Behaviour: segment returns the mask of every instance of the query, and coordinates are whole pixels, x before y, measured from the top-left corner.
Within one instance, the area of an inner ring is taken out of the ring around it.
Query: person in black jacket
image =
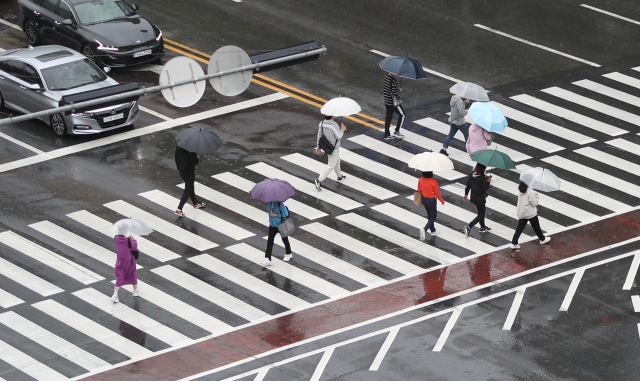
[[[478,163],[475,167],[472,173],[468,177],[463,201],[466,201],[470,190],[471,192],[470,201],[477,207],[477,215],[468,225],[463,227],[464,234],[468,237],[471,229],[476,223],[480,223],[480,233],[488,232],[491,229],[485,225],[485,213],[486,209],[485,204],[486,203],[487,191],[490,187],[491,177],[485,175],[486,166]]]
[[[205,202],[198,202],[196,198],[194,185],[195,181],[195,168],[199,162],[199,158],[197,154],[193,152],[190,152],[178,146],[177,145],[175,153],[175,161],[181,177],[185,182],[184,191],[179,204],[178,208],[175,212],[175,214],[181,217],[185,216],[182,210],[189,197],[190,198],[195,209],[200,209],[205,206]]]

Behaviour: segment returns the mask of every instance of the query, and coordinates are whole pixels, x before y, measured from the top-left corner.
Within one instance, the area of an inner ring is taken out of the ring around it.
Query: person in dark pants
[[[175,214],[181,217],[185,216],[182,210],[186,202],[190,197],[193,204],[194,209],[200,209],[205,206],[205,202],[198,202],[195,193],[195,168],[199,162],[199,158],[197,154],[193,152],[190,152],[178,146],[177,145],[175,153],[175,161],[181,177],[185,182],[185,187],[178,208],[175,212]]]
[[[469,98],[463,101],[461,95],[457,94],[452,96],[451,101],[450,99],[451,113],[448,120],[450,124],[450,130],[443,143],[443,146],[439,153],[449,156],[447,150],[452,140],[457,132],[461,131],[464,137],[465,142],[468,140],[470,123],[465,122],[465,117],[467,114],[466,107],[470,102]]]
[[[383,92],[386,111],[385,126],[385,140],[390,140],[396,138],[404,139],[404,135],[399,132],[403,124],[405,116],[404,110],[401,105],[394,106],[394,96],[401,92],[403,88],[398,88],[395,74],[389,72],[384,79],[384,88]],[[398,120],[396,125],[394,134],[390,135],[390,126],[394,113],[398,114]]]
[[[480,233],[484,233],[490,231],[491,229],[485,225],[485,219],[487,190],[490,188],[491,176],[487,177],[485,174],[486,167],[482,164],[478,163],[475,167],[472,173],[468,177],[463,201],[466,201],[470,190],[471,192],[470,200],[476,207],[477,211],[477,215],[468,225],[463,227],[464,234],[468,237],[472,228],[476,223],[480,223]]]
[[[423,205],[427,213],[428,219],[427,223],[424,228],[421,228],[419,232],[421,241],[426,239],[426,231],[430,231],[430,235],[434,236],[438,234],[438,232],[435,227],[435,223],[437,216],[437,202],[436,197],[444,205],[444,201],[440,193],[438,183],[433,177],[433,172],[422,172],[422,176],[419,181],[417,191],[422,193],[421,197]]]
[[[541,244],[546,244],[551,240],[551,236],[545,236],[542,232],[537,214],[538,194],[521,181],[518,188],[519,191],[517,207],[517,215],[519,219],[511,244],[511,249],[515,250],[520,249],[518,242],[520,236],[529,221]]]
[[[269,224],[267,244],[265,255],[265,259],[261,264],[265,266],[269,266],[272,264],[271,257],[275,237],[279,232],[278,227],[289,215],[288,210],[282,202],[267,203],[267,211],[269,214]],[[285,246],[285,255],[283,259],[286,263],[292,259],[292,252],[288,238],[289,237],[282,237],[282,240]]]

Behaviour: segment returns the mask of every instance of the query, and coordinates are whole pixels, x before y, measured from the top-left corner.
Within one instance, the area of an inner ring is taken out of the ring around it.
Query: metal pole
[[[43,116],[70,111],[81,108],[98,105],[107,102],[115,101],[128,98],[134,96],[140,96],[151,93],[158,92],[165,89],[198,82],[235,73],[247,71],[252,71],[257,68],[294,60],[314,55],[318,55],[327,51],[326,47],[322,46],[321,48],[310,51],[276,59],[253,64],[221,72],[206,75],[202,77],[189,79],[157,86],[144,88],[134,91],[78,103],[14,117],[4,118],[0,119],[0,125],[3,125],[32,119]]]

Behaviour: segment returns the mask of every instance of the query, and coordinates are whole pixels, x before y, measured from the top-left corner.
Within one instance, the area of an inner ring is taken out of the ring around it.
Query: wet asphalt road
[[[417,58],[426,68],[464,81],[475,81],[491,91],[491,99],[597,139],[590,147],[613,154],[620,153],[605,143],[612,137],[509,99],[517,94],[529,94],[631,132],[623,138],[638,145],[640,126],[559,99],[540,91],[553,86],[568,88],[573,81],[584,79],[603,82],[602,74],[616,71],[640,78],[632,69],[640,64],[639,26],[580,6],[580,1],[465,1],[459,4],[443,1],[354,2],[348,5],[335,1],[195,1],[186,6],[181,1],[139,1],[141,14],[160,27],[165,38],[209,54],[225,44],[237,45],[251,54],[313,40],[329,49],[318,61],[267,73],[268,77],[326,100],[342,94],[360,103],[364,114],[384,119],[381,89],[383,74],[376,65],[382,58],[369,50]],[[239,242],[192,220],[174,218],[172,211],[138,195],[156,189],[178,198],[181,193],[173,155],[178,127],[99,147],[0,174],[0,227],[14,232],[109,278],[112,268],[61,242],[34,230],[28,225],[46,220],[110,250],[112,239],[65,216],[83,209],[112,222],[123,216],[102,206],[117,199],[125,201],[220,245],[207,253],[313,304],[328,297],[223,249]],[[406,367],[405,379],[419,378],[421,367],[432,368],[434,363],[448,365],[435,379],[594,379],[604,379],[617,364],[626,371],[616,379],[632,380],[639,367],[626,357],[638,350],[637,329],[626,297],[614,329],[615,335],[634,339],[628,342],[609,341],[602,345],[621,356],[599,361],[571,362],[550,350],[573,339],[569,329],[573,324],[590,333],[591,342],[601,342],[611,333],[598,330],[600,322],[584,319],[544,324],[531,332],[516,323],[513,330],[528,338],[509,336],[503,346],[499,337],[486,338],[483,327],[495,325],[489,312],[481,313],[462,328],[476,339],[450,347],[446,360],[419,357],[422,347],[410,334],[397,339],[407,344],[391,354],[397,359],[396,367],[381,367],[380,378],[394,379]],[[210,176],[229,171],[256,183],[265,177],[245,167],[262,161],[311,182],[315,174],[279,159],[284,155],[298,153],[317,159],[312,153],[319,114],[317,107],[290,98],[189,124],[214,129],[226,143],[216,155],[207,155],[198,167],[197,181],[249,204],[247,193]],[[155,352],[169,345],[80,301],[70,293],[87,287],[1,245],[0,256],[61,287],[66,292],[47,298],[0,274],[0,287],[26,302],[8,309],[33,320],[115,365],[127,357],[78,333],[69,336],[63,323],[55,322],[29,305],[50,298],[85,314],[102,325]],[[424,81],[403,81],[408,130],[441,141],[444,135],[412,122],[429,117],[446,123],[452,81],[431,74]],[[160,233],[149,237],[156,243],[184,257],[170,264],[272,315],[287,311],[255,290],[242,287],[187,260],[201,252]],[[295,199],[329,214],[320,222],[425,269],[438,264],[375,235],[333,218],[346,211],[302,192]],[[172,119],[272,94],[271,90],[253,83],[245,93],[228,99],[207,88],[204,99],[189,109],[174,109],[158,94],[141,99],[141,105]],[[33,121],[0,127],[1,132],[46,153],[106,136],[57,138],[43,123]],[[234,327],[249,321],[166,281],[149,271],[164,264],[145,255],[140,260],[147,281],[165,285],[165,291]],[[294,237],[389,281],[402,274],[300,229]],[[327,181],[327,188],[365,205],[354,213],[413,237],[416,227],[368,209],[382,202],[365,193]],[[256,235],[242,241],[262,251],[265,226],[210,202],[207,211]],[[195,340],[209,333],[169,317],[152,305],[122,298],[123,303]],[[582,145],[562,139],[555,142],[567,149],[558,155],[606,172],[639,186],[638,174],[602,164],[573,152]],[[640,199],[616,187],[590,182],[568,170],[556,170],[561,177],[630,206],[640,205]],[[352,292],[361,288],[363,283],[301,257],[293,265]],[[343,169],[401,195],[387,201],[410,210],[409,189],[362,168],[345,163]],[[343,146],[361,155],[412,175],[403,162],[345,139]],[[541,159],[551,155],[507,136],[495,139],[498,146],[504,145],[533,157],[525,163],[531,166],[546,165]],[[588,4],[639,21],[640,4],[629,1],[597,1]],[[110,75],[119,82],[134,81],[149,86],[157,84],[157,74],[147,70],[137,71],[113,70]],[[573,194],[562,193],[551,196],[600,217],[611,212],[607,205],[585,202]],[[34,152],[0,138],[0,165],[32,156]],[[480,29],[476,23],[600,65],[596,67]],[[5,26],[0,32],[0,49],[23,47],[27,43],[22,33]],[[564,227],[579,223],[578,218],[541,206],[540,215]],[[573,91],[637,115],[637,107],[573,87]],[[580,345],[565,344],[564,351],[570,358],[601,358],[600,347],[585,353]],[[474,253],[438,237],[429,244],[460,257]],[[382,132],[348,121],[347,138],[364,134],[380,140]],[[597,269],[588,283],[596,292],[605,279],[625,273],[626,262],[617,273]],[[440,317],[433,327],[417,329],[429,346],[447,320]],[[15,2],[0,3],[0,17],[10,22],[18,21]],[[31,380],[0,359],[0,378]],[[336,364],[332,378],[355,380],[365,376],[352,373],[348,365]],[[513,120],[509,125],[540,138],[554,141],[546,133]],[[50,366],[71,378],[84,372],[74,364],[55,365]],[[162,118],[143,112],[134,129],[162,122]],[[509,216],[495,209],[486,216],[492,223],[513,224]],[[463,204],[458,193],[442,191],[447,202],[472,211],[472,207]],[[495,247],[509,243],[503,236],[473,236]],[[460,221],[445,214],[437,222],[459,231]],[[10,344],[20,342],[20,336],[1,326],[0,334]],[[494,197],[514,205],[517,197],[496,188]],[[394,146],[413,154],[424,149],[405,142],[394,142]],[[607,80],[607,85],[640,97],[640,91]],[[35,358],[54,355],[37,346],[25,350]],[[545,297],[531,298],[532,311],[547,304]],[[496,171],[497,176],[517,183],[518,174]],[[111,286],[105,281],[92,286],[107,295]],[[470,166],[455,162],[458,172],[470,172]],[[639,156],[625,155],[625,159],[640,165]],[[504,311],[504,305],[492,305],[488,310]],[[605,296],[593,296],[595,304],[603,303]],[[179,54],[168,49],[165,61]],[[451,145],[464,151],[461,141]],[[544,328],[556,330],[552,338]],[[404,364],[407,358],[418,368]],[[440,180],[441,186],[456,182]],[[555,294],[547,289],[539,295]]]

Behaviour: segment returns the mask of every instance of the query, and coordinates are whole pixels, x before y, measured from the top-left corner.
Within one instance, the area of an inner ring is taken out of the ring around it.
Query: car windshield
[[[74,4],[73,6],[82,24],[93,24],[121,18],[127,16],[133,15],[134,13],[133,9],[123,1],[115,0],[90,0],[88,1]]]
[[[103,81],[107,78],[106,74],[97,67],[94,63],[87,59],[75,61],[52,67],[40,70],[49,90],[67,90],[85,85]]]

